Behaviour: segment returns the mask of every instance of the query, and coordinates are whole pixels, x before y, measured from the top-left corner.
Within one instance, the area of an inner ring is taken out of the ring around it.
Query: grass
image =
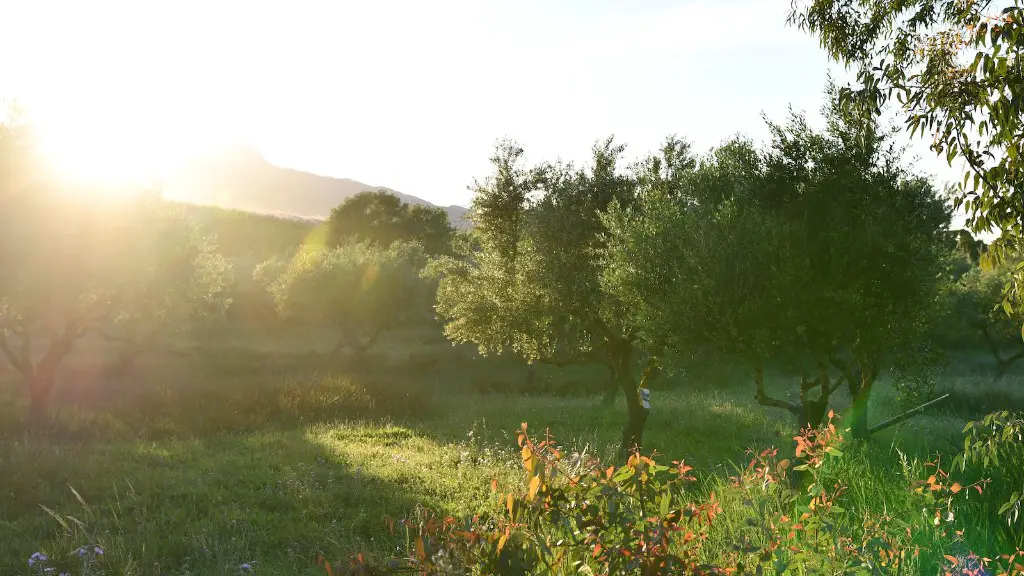
[[[101,377],[90,354],[66,371],[53,422],[43,434],[26,434],[12,373],[0,373],[0,486],[0,574],[26,573],[25,559],[38,550],[62,560],[79,545],[95,542],[108,551],[103,562],[121,574],[238,574],[240,564],[254,562],[263,574],[315,574],[317,553],[336,559],[361,550],[384,558],[399,544],[386,529],[386,518],[402,519],[420,505],[445,513],[466,514],[493,506],[490,481],[519,482],[519,466],[513,434],[523,421],[537,434],[549,427],[570,450],[612,459],[625,415],[621,405],[602,406],[599,393],[569,394],[582,383],[603,382],[600,370],[547,371],[560,395],[522,395],[478,390],[513,389],[522,381],[523,365],[509,359],[479,360],[464,350],[417,341],[395,342],[360,366],[333,364],[314,352],[271,353],[239,343],[184,359],[154,359],[140,366],[133,377],[116,381]],[[702,472],[704,490],[712,490],[751,447],[779,446],[790,451],[793,423],[785,413],[755,405],[750,383],[740,368],[710,364],[687,372],[654,390],[645,447],[673,459],[684,458]],[[903,453],[920,474],[920,461],[933,452],[954,450],[972,405],[960,403],[936,410],[879,434],[869,446],[851,451],[834,473],[848,482],[853,509],[868,505],[915,514],[900,462]],[[977,390],[976,396],[1000,394],[1014,402],[1022,400],[1013,374],[993,385],[983,363],[973,356],[957,359],[938,390]],[[987,508],[979,507],[964,522],[974,550],[998,549],[1001,536]],[[894,395],[883,384],[873,399],[873,421],[897,413]],[[442,359],[431,368],[409,367],[409,353],[436,354]],[[714,546],[727,546],[731,520],[726,520]]]

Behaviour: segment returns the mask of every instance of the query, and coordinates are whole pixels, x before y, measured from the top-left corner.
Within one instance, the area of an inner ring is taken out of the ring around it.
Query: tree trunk
[[[854,439],[865,439],[869,436],[868,427],[868,404],[870,388],[862,388],[853,398],[850,420],[851,422],[851,434]]]
[[[815,429],[822,424],[828,407],[829,398],[825,397],[814,400],[807,399],[801,404],[798,417],[798,429],[802,431],[808,429]]]
[[[29,396],[29,408],[30,424],[37,424],[45,422],[48,417],[48,413],[49,403],[55,381],[55,372],[51,370],[40,370],[31,377],[27,379],[28,392]]]
[[[874,370],[865,371],[863,367],[859,366],[847,373],[848,386],[852,401],[850,416],[850,426],[852,439],[867,439],[870,434],[868,423],[868,406],[870,395],[876,375]]]
[[[632,350],[631,342],[618,345],[613,358],[615,377],[625,396],[628,415],[628,419],[622,433],[622,438],[620,446],[620,455],[624,456],[642,447],[643,435],[649,411],[641,404],[639,387],[631,372]]]
[[[535,390],[537,377],[536,373],[537,367],[537,363],[535,360],[531,360],[528,364],[524,379],[524,384],[523,393],[531,393]]]

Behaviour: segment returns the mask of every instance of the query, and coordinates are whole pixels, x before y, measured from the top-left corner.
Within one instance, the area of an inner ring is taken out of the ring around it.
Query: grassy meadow
[[[0,574],[27,574],[26,559],[39,550],[60,562],[72,562],[71,553],[85,543],[104,549],[103,565],[114,574],[237,574],[246,562],[261,574],[317,574],[317,555],[340,560],[359,550],[383,559],[404,544],[389,532],[386,520],[406,518],[421,506],[443,513],[466,514],[495,507],[491,479],[508,486],[522,481],[514,433],[524,421],[535,434],[549,428],[571,452],[613,460],[625,416],[621,396],[613,407],[601,404],[604,368],[540,369],[545,391],[523,390],[525,365],[511,358],[478,358],[472,349],[452,346],[435,333],[407,332],[393,335],[357,364],[332,361],[327,337],[303,330],[237,330],[210,334],[189,349],[143,357],[130,373],[112,377],[102,368],[109,352],[100,342],[89,342],[67,362],[55,400],[55,419],[41,430],[24,421],[19,384],[10,368],[0,372],[0,508]],[[745,459],[744,449],[776,446],[791,453],[794,423],[786,412],[756,405],[749,372],[733,362],[704,357],[655,387],[644,447],[668,460],[684,459],[698,470],[699,490],[712,491]],[[938,392],[956,395],[927,413],[875,435],[869,445],[846,451],[841,475],[850,485],[848,511],[870,503],[914,515],[900,458],[905,454],[911,472],[935,454],[955,454],[964,422],[991,409],[1024,405],[1019,371],[994,383],[990,363],[983,354],[963,353],[943,373]],[[965,546],[980,553],[1005,548],[988,505],[981,503],[964,519]],[[901,412],[891,388],[881,382],[872,400],[872,422]],[[709,550],[728,547],[730,525],[741,517],[726,503],[724,521]],[[840,409],[850,400],[840,395],[835,402]]]

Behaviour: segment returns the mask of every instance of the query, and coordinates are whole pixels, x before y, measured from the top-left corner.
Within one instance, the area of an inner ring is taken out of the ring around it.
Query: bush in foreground
[[[987,559],[959,550],[964,534],[955,528],[956,506],[972,492],[983,493],[983,482],[965,486],[955,481],[935,462],[926,480],[912,482],[908,489],[923,513],[898,519],[883,510],[868,510],[856,519],[840,506],[847,487],[827,473],[827,461],[842,458],[842,437],[830,414],[822,427],[796,435],[795,461],[780,459],[777,448],[751,453],[750,462],[724,485],[722,493],[701,494],[691,467],[680,461],[663,464],[635,452],[625,465],[605,467],[595,460],[581,461],[568,458],[549,435],[539,442],[528,435],[525,422],[518,436],[526,479],[522,489],[498,495],[501,506],[495,513],[463,519],[439,518],[426,510],[392,528],[404,533],[406,557],[393,559],[384,568],[373,566],[362,553],[351,559],[347,567],[337,569],[321,557],[320,564],[328,574],[418,573],[423,574],[620,574],[657,575],[680,574],[897,574],[936,571],[947,574],[1024,574],[1024,550]],[[742,523],[723,517],[724,502],[741,502],[749,511]],[[719,523],[725,521],[729,551],[708,544],[721,534]]]

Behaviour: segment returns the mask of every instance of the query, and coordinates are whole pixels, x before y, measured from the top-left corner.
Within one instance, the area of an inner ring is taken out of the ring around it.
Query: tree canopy
[[[942,235],[950,220],[947,208],[929,183],[906,172],[899,163],[898,151],[888,145],[888,136],[872,124],[855,122],[836,108],[830,108],[825,132],[812,130],[801,115],[794,114],[785,125],[768,124],[774,137],[765,151],[742,139],[732,140],[701,159],[696,169],[642,190],[643,204],[611,210],[606,219],[610,233],[603,279],[608,291],[625,301],[631,324],[648,337],[680,352],[705,343],[747,359],[755,368],[756,397],[760,403],[792,411],[802,426],[819,424],[838,382],[829,372],[837,369],[855,398],[854,432],[866,434],[866,401],[885,354],[911,342],[935,313],[942,265]],[[769,396],[762,380],[764,362],[781,363],[801,375],[798,402]]]
[[[131,199],[36,189],[6,199],[0,243],[0,352],[27,380],[33,411],[44,411],[60,363],[72,352],[77,341],[92,331],[132,347],[132,355],[202,319],[221,315],[229,302],[226,290],[231,268],[217,252],[211,239],[202,237],[188,219],[156,198],[141,196]]]
[[[881,0],[793,0],[789,22],[816,35],[832,59],[858,68],[857,85],[844,88],[841,95],[848,108],[865,118],[876,114],[894,98],[911,132],[932,137],[931,149],[951,162],[959,157],[968,168],[957,190],[956,205],[965,208],[974,232],[1001,232],[989,253],[995,260],[1018,253],[1024,240],[1024,208],[1018,187],[1024,178],[1024,146],[1021,107],[1024,84],[1020,63],[1021,35],[1024,9],[1019,2],[996,2],[973,0],[915,0],[896,2]],[[1008,298],[1019,307],[1024,303],[1024,268],[1016,268]]]
[[[433,255],[450,253],[455,233],[443,208],[403,203],[399,197],[387,191],[366,191],[351,197],[332,210],[327,222],[328,226],[327,242],[330,247],[353,241],[365,241],[385,248],[398,241],[414,241],[420,243],[426,253]]]
[[[260,273],[266,276],[280,314],[285,318],[337,329],[339,333],[336,349],[348,349],[358,355],[374,345],[382,332],[429,319],[433,286],[419,275],[426,258],[419,244],[396,242],[385,248],[363,242],[346,244],[334,248],[306,246],[285,266],[272,263],[260,268]]]
[[[636,177],[622,166],[623,147],[610,138],[594,145],[591,163],[581,168],[565,162],[543,162],[533,166],[525,166],[523,149],[513,142],[501,141],[491,159],[494,171],[487,179],[475,182],[470,217],[474,225],[471,244],[479,248],[456,258],[444,258],[432,264],[431,270],[439,279],[436,311],[445,319],[445,334],[453,341],[477,344],[482,354],[498,354],[510,350],[524,358],[561,365],[597,362],[610,367],[617,386],[625,392],[629,418],[623,432],[622,448],[627,449],[640,444],[648,410],[639,401],[639,389],[633,373],[640,341],[636,330],[621,321],[626,315],[619,300],[604,290],[601,281],[602,263],[600,254],[606,229],[601,216],[612,204],[629,205],[636,200]],[[672,139],[666,147],[667,163],[688,157],[688,145]]]
[[[0,125],[0,163],[7,168],[0,186],[0,355],[24,377],[33,414],[42,417],[55,382],[57,370],[83,336],[95,332],[124,343],[135,353],[159,339],[186,329],[197,321],[221,315],[229,302],[226,289],[231,270],[211,238],[204,237],[181,210],[169,206],[155,193],[139,193],[124,198],[99,190],[75,188],[52,177],[36,157],[33,144],[20,125]]]

